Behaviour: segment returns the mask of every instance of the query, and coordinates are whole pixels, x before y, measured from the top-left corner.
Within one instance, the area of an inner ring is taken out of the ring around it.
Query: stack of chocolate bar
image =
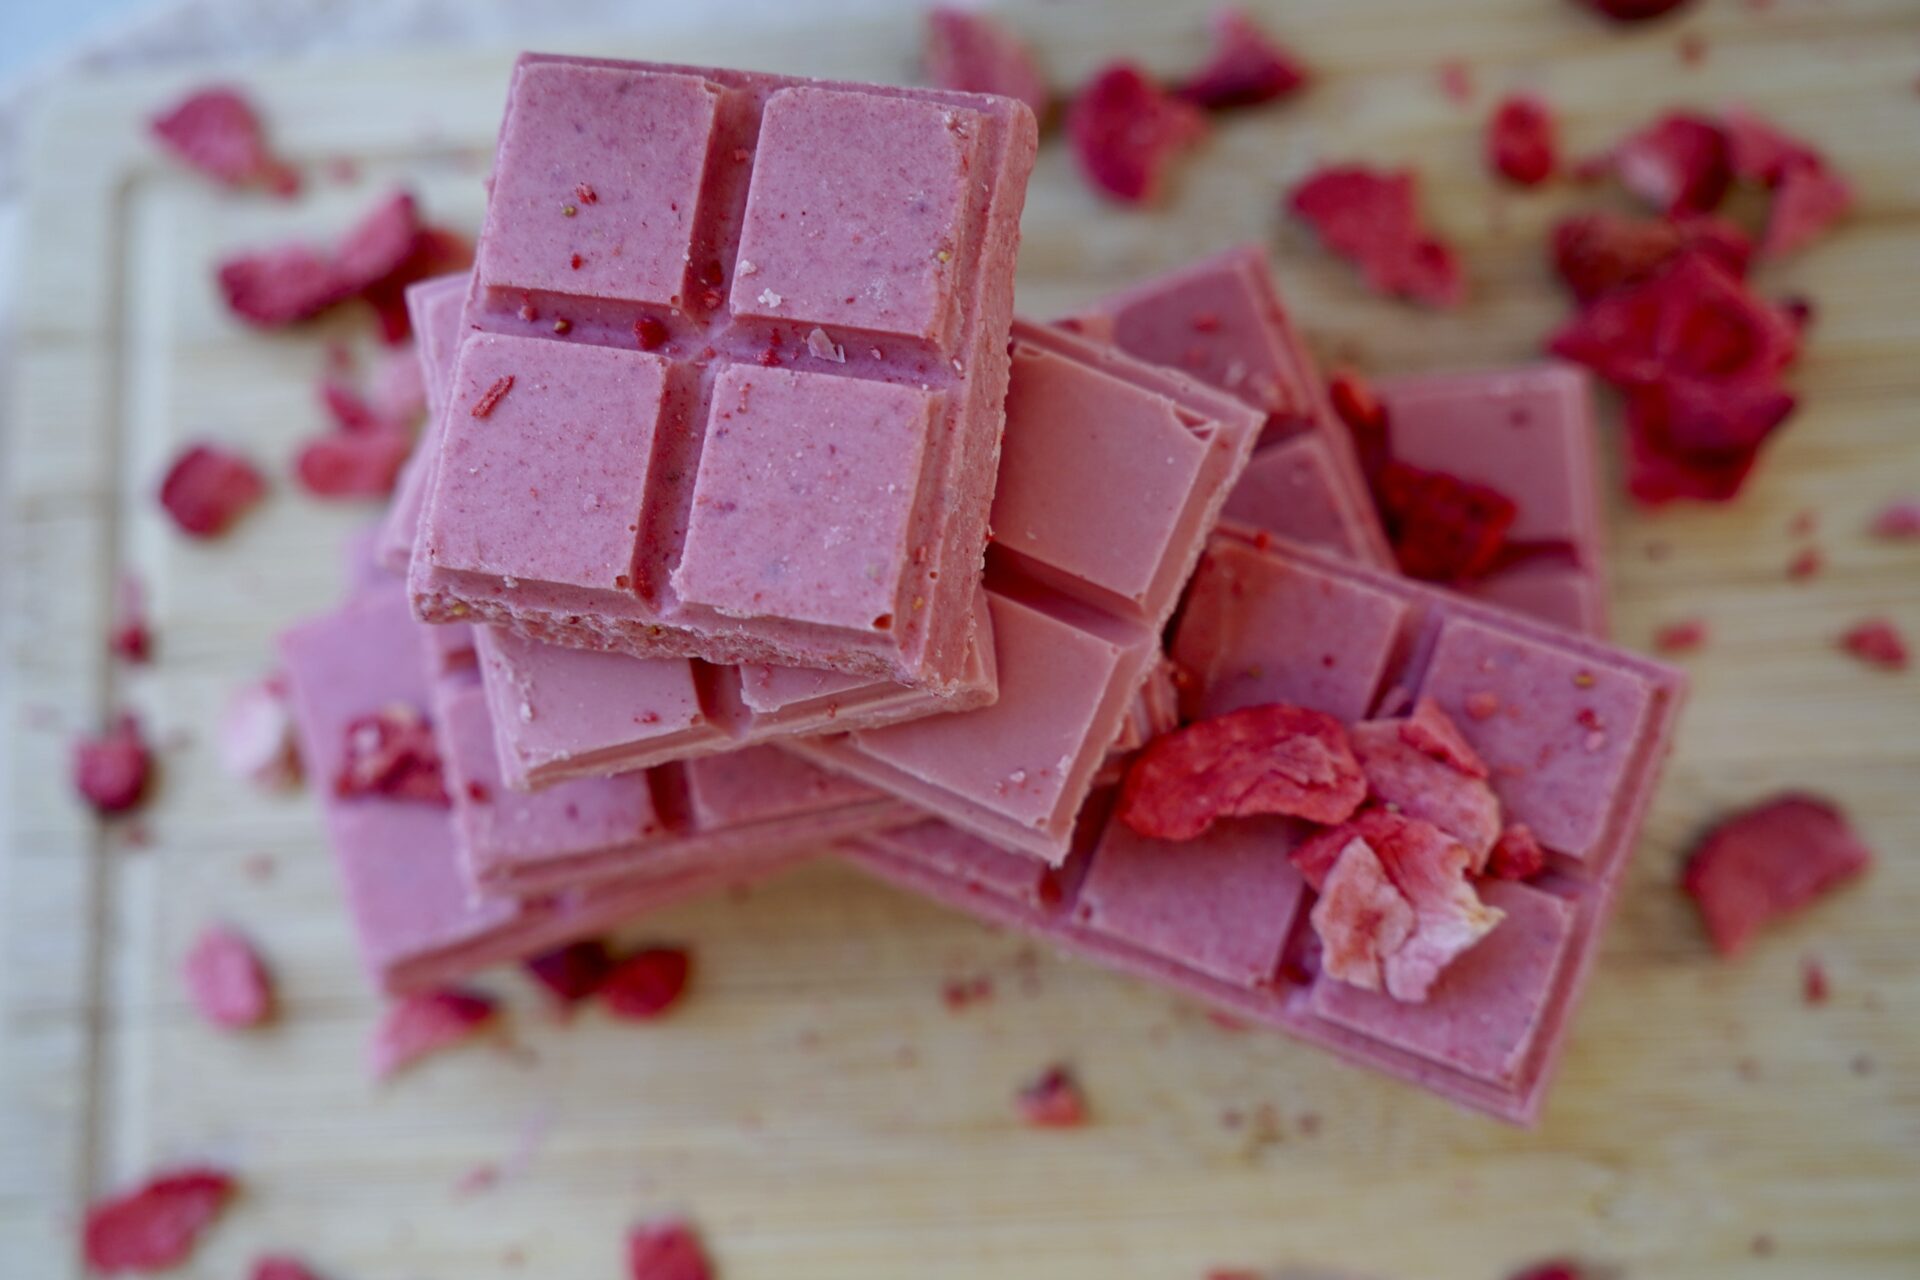
[[[351,551],[350,599],[283,638],[302,736],[368,969],[385,990],[405,993],[622,924],[661,904],[825,854],[1512,1120],[1533,1117],[1662,764],[1683,690],[1676,672],[1606,645],[1587,385],[1554,366],[1380,383],[1394,459],[1512,496],[1503,555],[1458,591],[1398,576],[1370,462],[1336,414],[1256,249],[1235,249],[1046,325],[1013,315],[1017,228],[1036,143],[1031,111],[1007,98],[529,54],[514,71],[475,269],[410,292],[433,417],[384,523]],[[1308,717],[1356,747],[1367,778],[1338,815],[1257,803],[1201,769],[1172,801],[1210,816],[1177,837],[1137,817],[1131,791],[1159,746],[1244,712]],[[1409,829],[1454,861],[1437,897],[1409,883]]]

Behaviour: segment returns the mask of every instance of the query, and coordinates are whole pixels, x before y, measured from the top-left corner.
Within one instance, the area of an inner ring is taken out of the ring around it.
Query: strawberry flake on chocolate
[[[1455,584],[1475,581],[1496,568],[1517,514],[1516,503],[1491,487],[1391,459],[1380,470],[1373,492],[1402,573],[1420,580]]]
[[[648,1021],[662,1016],[679,1002],[688,983],[691,963],[690,953],[684,949],[672,947],[648,947],[623,958],[604,979],[599,993],[610,1014],[624,1020]]]
[[[1494,878],[1520,881],[1529,880],[1545,869],[1547,860],[1545,851],[1529,827],[1520,823],[1508,823],[1495,843],[1486,865],[1486,873]]]
[[[259,1026],[272,1017],[273,989],[266,967],[251,942],[237,930],[223,925],[212,925],[202,930],[184,959],[183,976],[191,1001],[203,1019],[213,1026],[234,1031]]]
[[[1867,664],[1884,670],[1897,672],[1906,670],[1910,661],[1909,649],[1901,633],[1888,618],[1874,618],[1860,622],[1843,633],[1839,642],[1841,649]]]
[[[396,703],[351,721],[345,730],[344,759],[335,776],[335,794],[345,797],[378,795],[389,799],[447,806],[450,802],[443,785],[441,762],[432,729],[425,716],[410,706]]]
[[[1578,300],[1585,302],[1617,287],[1643,282],[1681,253],[1698,251],[1707,255],[1735,277],[1744,277],[1753,253],[1753,244],[1743,229],[1726,218],[1708,215],[1676,219],[1629,216],[1605,212],[1571,216],[1555,224],[1551,237],[1552,267]]]
[[[512,389],[515,379],[513,375],[502,375],[487,387],[471,407],[470,412],[474,418],[483,419],[488,418],[500,402]]]
[[[1053,1129],[1082,1127],[1088,1121],[1088,1110],[1083,1093],[1071,1069],[1061,1063],[1048,1068],[1032,1082],[1021,1088],[1016,1097],[1016,1104],[1023,1123],[1033,1128]]]
[[[1727,134],[1716,121],[1699,115],[1675,111],[1625,139],[1612,150],[1612,168],[1623,185],[1651,207],[1670,216],[1711,212],[1722,203],[1732,182],[1733,171]]]
[[[185,163],[224,186],[234,188],[258,187],[284,197],[297,193],[301,182],[297,171],[273,155],[266,142],[263,127],[252,105],[236,90],[223,86],[210,86],[196,91],[148,122],[153,136]]]
[[[1263,30],[1245,10],[1230,5],[1216,10],[1209,21],[1213,44],[1207,62],[1173,89],[1176,96],[1203,108],[1213,110],[1253,106],[1286,97],[1302,89],[1310,77],[1302,61]]]
[[[536,955],[522,961],[525,971],[563,1005],[569,1007],[594,996],[601,990],[613,968],[613,960],[604,939],[580,940]]]
[[[150,780],[152,757],[136,716],[124,712],[100,735],[80,738],[74,745],[72,760],[74,785],[81,798],[99,815],[116,815],[136,808],[144,797]]]
[[[1163,734],[1150,742],[1131,763],[1120,788],[1119,816],[1134,832],[1153,838],[1185,841],[1203,834],[1217,818],[1278,813],[1330,825],[1347,819],[1365,799],[1368,786],[1341,722],[1321,712],[1281,702],[1244,708]]]
[[[925,76],[935,87],[963,92],[997,94],[1027,103],[1037,119],[1044,122],[1052,95],[1029,47],[1000,22],[985,14],[952,6],[937,6],[928,12],[922,59]]]
[[[1695,900],[1716,950],[1729,956],[1739,953],[1766,924],[1798,911],[1865,872],[1873,859],[1836,804],[1808,794],[1785,793],[1722,819],[1697,842],[1683,870],[1682,887]]]
[[[1516,94],[1508,97],[1499,104],[1489,121],[1486,140],[1487,161],[1492,170],[1517,185],[1534,186],[1546,181],[1554,172],[1558,161],[1557,123],[1550,108],[1543,100],[1534,95]]]
[[[1288,195],[1288,207],[1313,228],[1330,250],[1359,267],[1368,286],[1376,292],[1437,308],[1450,308],[1465,301],[1464,278],[1452,249],[1424,228],[1419,217],[1415,176],[1409,171],[1379,172],[1362,166],[1327,166],[1305,177]]]
[[[1473,856],[1468,870],[1479,873],[1502,830],[1500,803],[1488,783],[1489,770],[1435,701],[1423,695],[1410,718],[1366,721],[1353,726],[1349,732],[1352,748],[1366,776],[1371,795],[1396,812],[1428,822],[1465,846]]]
[[[627,1236],[627,1263],[629,1280],[712,1280],[712,1267],[696,1234],[685,1220],[674,1218],[643,1224],[632,1229]]]
[[[237,1190],[234,1177],[222,1170],[206,1167],[187,1167],[159,1174],[138,1188],[88,1207],[83,1229],[83,1250],[88,1267],[106,1274],[158,1272],[177,1266],[190,1256],[200,1235],[218,1216]]]
[[[1328,384],[1329,399],[1336,414],[1346,426],[1352,438],[1364,475],[1375,484],[1389,456],[1388,417],[1385,407],[1364,377],[1354,370],[1343,367],[1334,370]]]
[[[219,535],[266,494],[265,478],[245,458],[213,444],[194,444],[183,451],[170,466],[159,487],[159,502],[182,530],[194,537],[211,537]]]
[[[1176,158],[1199,142],[1207,132],[1206,118],[1197,107],[1164,91],[1137,64],[1123,61],[1107,65],[1079,90],[1068,107],[1065,131],[1084,175],[1095,189],[1118,203],[1149,204],[1161,198],[1168,172]]]
[[[391,1003],[376,1026],[369,1048],[369,1065],[374,1078],[385,1080],[431,1054],[468,1040],[494,1021],[497,1011],[494,999],[484,993],[454,988],[444,988],[407,996]]]

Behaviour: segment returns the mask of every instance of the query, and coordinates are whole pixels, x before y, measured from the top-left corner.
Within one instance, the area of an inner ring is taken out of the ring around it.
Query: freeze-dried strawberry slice
[[[1613,168],[1623,185],[1652,207],[1670,215],[1712,212],[1725,198],[1733,177],[1727,134],[1715,120],[1679,111],[1666,116],[1619,143],[1612,153]]]
[[[1539,874],[1546,866],[1546,852],[1528,826],[1519,822],[1506,825],[1494,846],[1486,866],[1486,873],[1496,878],[1511,880],[1527,880]]]
[[[1513,501],[1493,488],[1390,459],[1380,471],[1374,493],[1402,572],[1419,580],[1461,584],[1480,578],[1496,566],[1518,511]]]
[[[449,987],[405,997],[391,1004],[376,1027],[369,1048],[369,1066],[376,1079],[386,1079],[423,1058],[475,1036],[493,1021],[497,1013],[494,999],[480,992]]]
[[[600,992],[613,968],[613,960],[605,942],[599,938],[571,943],[529,958],[522,964],[526,971],[561,1003],[569,1007]]]
[[[335,375],[330,374],[323,378],[318,387],[318,398],[337,429],[344,434],[373,434],[401,429],[398,424],[389,421],[357,390]]]
[[[1522,94],[1510,96],[1500,103],[1489,121],[1486,140],[1487,162],[1494,172],[1519,185],[1534,186],[1546,181],[1557,167],[1557,123],[1549,107],[1538,97]]]
[[[116,656],[133,664],[144,664],[151,659],[152,637],[147,614],[144,585],[138,576],[129,571],[119,575],[115,582],[114,599],[114,615],[109,636],[109,649]]]
[[[1047,84],[1029,47],[1001,23],[983,13],[950,6],[938,6],[928,11],[923,63],[927,79],[937,87],[950,90],[1004,95],[1025,102],[1040,120],[1044,120],[1051,97]]]
[[[1601,212],[1568,217],[1555,225],[1550,238],[1553,268],[1577,299],[1585,302],[1620,286],[1642,282],[1683,252],[1702,252],[1736,277],[1744,277],[1753,253],[1751,238],[1737,224],[1716,215],[1678,219],[1640,218]]]
[[[1320,895],[1310,913],[1310,921],[1321,944],[1321,968],[1332,979],[1377,992],[1385,988],[1384,968],[1386,961],[1403,947],[1416,929],[1412,907],[1388,877],[1375,853],[1365,840],[1354,836],[1341,847],[1322,884]]]
[[[273,1014],[273,991],[268,973],[257,951],[244,935],[227,926],[213,925],[203,930],[185,957],[183,975],[190,998],[199,1014],[214,1026],[229,1029],[244,1029],[261,1025]]]
[[[1745,284],[1702,253],[1684,253],[1646,281],[1599,296],[1548,340],[1552,352],[1590,367],[1603,378],[1625,388],[1669,379],[1676,375],[1720,381],[1770,378],[1785,369],[1798,354],[1798,332],[1779,309],[1752,294]]]
[[[309,440],[301,449],[295,460],[295,474],[302,487],[319,498],[383,497],[391,493],[399,473],[412,451],[412,441],[404,434],[389,429],[355,434],[332,434]]]
[[[391,345],[403,342],[411,335],[410,315],[405,304],[405,290],[409,285],[436,276],[467,269],[473,261],[473,246],[463,235],[443,227],[424,225],[416,234],[412,251],[397,268],[384,277],[369,284],[359,295],[374,309],[383,341]]]
[[[633,1228],[626,1239],[629,1280],[711,1280],[713,1274],[710,1263],[698,1238],[690,1224],[680,1218],[652,1222]]]
[[[1577,0],[1580,4],[1616,22],[1629,23],[1653,19],[1664,15],[1687,4],[1690,0]]]
[[[1220,817],[1280,814],[1333,824],[1350,816],[1365,799],[1367,783],[1339,720],[1318,711],[1279,702],[1244,708],[1155,737],[1136,757],[1122,782],[1118,815],[1135,833],[1159,839],[1184,840],[1200,836]]]
[[[1909,666],[1910,654],[1903,636],[1890,620],[1882,617],[1860,622],[1844,633],[1840,640],[1841,648],[1867,664],[1886,670],[1903,671]]]
[[[448,805],[437,744],[428,719],[413,707],[397,703],[349,722],[345,733],[344,756],[334,780],[336,794],[343,797],[376,795],[396,800]]]
[[[1801,250],[1819,238],[1852,209],[1854,198],[1851,184],[1824,167],[1797,166],[1789,169],[1773,189],[1767,222],[1758,248],[1762,256],[1777,259]]]
[[[1740,492],[1758,459],[1758,450],[1739,450],[1727,453],[1689,454],[1665,443],[1670,400],[1656,388],[1645,388],[1630,395],[1627,408],[1628,490],[1632,497],[1644,505],[1657,506],[1679,499],[1719,502],[1729,501]],[[1785,397],[1784,411],[1791,411],[1791,397]]]
[[[92,1205],[87,1211],[82,1237],[87,1265],[100,1273],[159,1272],[178,1265],[190,1256],[201,1233],[213,1222],[236,1192],[236,1180],[223,1170],[206,1167],[187,1167],[160,1174],[134,1190]]]
[[[336,272],[349,293],[357,293],[391,275],[404,265],[413,253],[424,230],[414,197],[407,191],[397,191],[389,195],[352,226],[341,240],[333,255]]]
[[[1414,721],[1393,719],[1362,722],[1350,729],[1351,746],[1365,773],[1372,796],[1398,812],[1430,823],[1463,844],[1473,856],[1469,869],[1478,873],[1501,832],[1501,808],[1486,779],[1485,767],[1463,742],[1459,744],[1477,770],[1457,766],[1450,757],[1416,744],[1425,735],[1412,728]],[[1446,728],[1457,740],[1457,733],[1448,722]],[[1436,705],[1431,711],[1444,720]]]
[[[259,328],[278,328],[308,319],[350,296],[352,290],[329,254],[306,245],[293,244],[238,255],[218,265],[216,279],[229,308],[243,321]]]
[[[159,502],[184,532],[197,537],[213,537],[225,531],[236,519],[265,495],[266,485],[262,476],[245,458],[215,445],[195,444],[183,451],[170,466],[159,487]]]
[[[1468,778],[1486,779],[1491,771],[1437,701],[1428,694],[1417,699],[1411,716],[1397,722],[1399,735],[1406,744],[1443,763]]]
[[[1224,109],[1256,105],[1285,97],[1301,89],[1310,78],[1306,67],[1292,51],[1279,44],[1243,10],[1234,6],[1216,9],[1210,22],[1213,44],[1206,64],[1175,88],[1175,95],[1206,109]]]
[[[241,684],[230,693],[217,726],[216,747],[221,766],[231,777],[269,788],[287,787],[299,780],[301,770],[295,743],[294,724],[283,678],[275,675]]]
[[[1292,190],[1288,198],[1290,210],[1312,226],[1328,248],[1360,267],[1368,286],[1377,292],[1441,308],[1457,305],[1465,299],[1464,279],[1452,249],[1424,229],[1419,216],[1415,178],[1409,170],[1383,173],[1360,166],[1330,166],[1312,173]]]
[[[122,814],[136,807],[145,795],[151,772],[151,754],[136,716],[122,713],[103,734],[81,738],[74,746],[72,761],[74,784],[82,799],[100,815]]]
[[[1866,870],[1873,858],[1836,805],[1818,796],[1787,792],[1721,820],[1696,845],[1683,871],[1682,886],[1694,899],[1716,949],[1726,956],[1736,954],[1769,922],[1798,911]]]
[[[1364,377],[1356,371],[1343,367],[1335,370],[1329,379],[1328,392],[1331,405],[1350,433],[1363,471],[1371,483],[1375,483],[1389,456],[1389,418],[1385,407]]]
[[[1734,105],[1722,112],[1721,123],[1727,137],[1731,170],[1739,178],[1769,186],[1777,184],[1790,171],[1797,168],[1827,168],[1825,157],[1811,144],[1780,128],[1750,109]]]
[[[1138,65],[1125,61],[1111,64],[1096,74],[1075,96],[1067,111],[1066,130],[1084,176],[1099,192],[1121,203],[1146,204],[1158,200],[1164,190],[1167,173],[1179,156],[1197,143],[1208,132],[1205,118],[1198,108],[1163,91]]]
[[[691,961],[690,953],[682,948],[651,947],[642,949],[623,959],[606,976],[600,987],[600,995],[612,1016],[630,1020],[651,1020],[662,1016],[679,1002],[688,983]]]
[[[1088,1120],[1088,1109],[1078,1081],[1066,1065],[1053,1065],[1019,1091],[1016,1101],[1021,1118],[1031,1128],[1074,1128],[1083,1126]]]
[[[320,1277],[299,1260],[285,1255],[268,1255],[255,1260],[248,1280],[320,1280]]]
[[[299,189],[299,173],[273,156],[266,143],[260,120],[248,100],[229,87],[216,86],[200,89],[148,122],[152,134],[185,163],[223,185],[236,188],[257,186],[287,197]]]

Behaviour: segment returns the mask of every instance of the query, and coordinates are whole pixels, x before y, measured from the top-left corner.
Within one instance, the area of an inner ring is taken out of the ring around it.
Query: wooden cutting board
[[[361,1046],[378,1007],[361,981],[308,799],[259,795],[224,779],[211,757],[211,723],[227,688],[264,667],[272,633],[337,597],[341,537],[370,513],[317,504],[287,483],[224,542],[189,544],[156,511],[155,478],[186,439],[241,443],[283,476],[297,441],[321,426],[312,390],[331,330],[270,340],[241,333],[210,289],[210,264],[232,247],[336,229],[390,183],[412,183],[435,217],[474,227],[509,54],[241,70],[281,145],[316,174],[301,203],[224,198],[155,156],[140,121],[192,77],[77,84],[58,95],[35,130],[4,528],[7,788],[0,854],[0,1276],[70,1277],[76,1207],[164,1162],[207,1156],[243,1171],[248,1195],[183,1275],[233,1278],[263,1248],[298,1249],[339,1279],[615,1276],[625,1224],[676,1207],[698,1216],[730,1278],[1197,1277],[1207,1265],[1317,1264],[1384,1278],[1470,1280],[1561,1250],[1612,1259],[1639,1276],[1913,1277],[1920,1256],[1920,674],[1876,674],[1834,652],[1833,636],[1861,614],[1887,612],[1920,637],[1920,551],[1867,539],[1868,514],[1893,494],[1920,492],[1920,93],[1920,20],[1910,0],[1704,4],[1684,22],[1622,36],[1554,0],[1319,0],[1270,8],[1324,76],[1307,99],[1226,122],[1160,213],[1103,208],[1050,146],[1032,183],[1020,303],[1041,316],[1243,237],[1269,243],[1297,313],[1321,349],[1382,371],[1520,360],[1564,310],[1542,263],[1543,232],[1560,210],[1615,198],[1598,192],[1507,193],[1483,178],[1478,122],[1506,88],[1538,87],[1562,107],[1573,151],[1594,151],[1666,102],[1751,101],[1826,144],[1860,187],[1861,210],[1844,233],[1764,277],[1769,289],[1815,296],[1820,318],[1798,382],[1806,404],[1737,505],[1645,515],[1613,498],[1610,529],[1620,639],[1643,645],[1658,623],[1699,615],[1712,627],[1682,738],[1543,1127],[1516,1133],[1267,1034],[1230,1032],[1171,996],[1055,958],[827,866],[646,921],[636,935],[687,940],[698,950],[698,996],[660,1027],[557,1026],[511,977],[514,1045],[451,1055],[384,1089],[366,1082]],[[1672,880],[1688,836],[1725,807],[1792,784],[1841,798],[1883,856],[1869,883],[1771,935],[1737,965],[1713,960]],[[1464,247],[1476,301],[1446,317],[1374,300],[1275,214],[1275,192],[1319,159],[1418,163],[1434,220]],[[811,22],[800,5],[785,24],[668,17],[646,42],[591,50],[887,80],[910,76],[917,21]],[[1018,13],[1064,84],[1123,51],[1171,72],[1202,49],[1198,8],[1133,0]],[[69,736],[118,704],[135,705],[169,743],[158,799],[142,824],[101,830],[76,808],[66,783]],[[231,918],[261,938],[281,979],[283,1017],[262,1034],[218,1037],[189,1015],[175,969],[195,930]],[[1008,1102],[1017,1084],[1057,1058],[1077,1064],[1096,1115],[1082,1133],[1026,1132]],[[150,585],[159,660],[131,671],[103,659],[111,581],[125,568]],[[995,997],[956,1014],[942,1005],[944,979],[990,974]],[[1803,956],[1830,970],[1832,1002],[1810,1009],[1799,995]],[[1442,94],[1437,67],[1458,57],[1477,88],[1466,105]],[[1806,542],[1825,550],[1825,573],[1794,584],[1783,569]],[[492,1191],[456,1189],[485,1162],[502,1169]],[[1705,38],[1703,63],[1683,65],[1681,34]]]

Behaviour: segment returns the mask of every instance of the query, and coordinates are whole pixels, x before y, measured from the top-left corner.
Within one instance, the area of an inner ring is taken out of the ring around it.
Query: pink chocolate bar
[[[1388,415],[1389,446],[1393,457],[1417,467],[1444,472],[1497,490],[1518,506],[1505,565],[1489,577],[1464,587],[1465,593],[1579,631],[1602,636],[1608,631],[1590,378],[1584,370],[1558,362],[1497,370],[1385,378],[1373,385]],[[1247,522],[1269,527],[1256,513],[1248,513]]]
[[[1322,975],[1308,912],[1313,896],[1286,856],[1309,829],[1278,818],[1229,819],[1194,841],[1170,843],[1140,837],[1118,820],[1088,824],[1067,864],[1052,869],[934,822],[843,845],[846,855],[888,879],[1001,923],[1033,930],[1112,966],[1181,989],[1237,1015],[1267,1023],[1509,1122],[1536,1119],[1613,900],[1667,754],[1685,688],[1679,672],[1573,633],[1363,567],[1325,552],[1228,527],[1216,535],[1192,585],[1172,651],[1189,675],[1186,714],[1193,719],[1280,699],[1353,721],[1388,712],[1416,695],[1434,696],[1487,764],[1508,819],[1528,824],[1549,850],[1549,869],[1529,883],[1483,881],[1479,893],[1506,918],[1445,971],[1425,1004],[1402,1003]]]
[[[1331,410],[1320,375],[1281,302],[1263,248],[1244,244],[1106,297],[1064,323],[1149,362],[1176,368],[1238,397],[1267,416],[1260,441],[1226,508],[1226,516],[1388,568],[1394,562],[1349,433]]]
[[[393,573],[405,574],[411,557],[437,453],[445,406],[445,393],[461,333],[460,318],[469,285],[469,276],[463,272],[415,283],[406,289],[405,298],[422,370],[427,406],[426,424],[420,438],[396,482],[395,494],[380,526],[377,545],[378,562]]]
[[[534,638],[635,654],[834,669],[948,694],[963,685],[1008,367],[1006,347],[1019,216],[1037,141],[1032,112],[1009,98],[786,78],[736,71],[526,55],[515,69],[465,318],[473,331],[460,349],[410,580],[422,618],[507,624]]]
[[[483,893],[540,894],[644,874],[658,876],[817,847],[834,840],[916,820],[920,815],[904,803],[769,747],[754,747],[617,776],[569,780],[530,795],[506,787],[496,753],[493,716],[469,652],[462,662],[443,638],[470,628],[444,625],[418,627],[428,635],[427,659],[437,667],[433,702],[460,852],[472,883]]]
[[[987,574],[1000,694],[994,706],[877,729],[788,741],[785,749],[879,787],[998,844],[1055,862],[1064,859],[1076,817],[1110,748],[1122,734],[1136,695],[1160,658],[1160,635],[1261,425],[1258,412],[1191,379],[1058,329],[1015,322],[1006,432]]]
[[[418,648],[418,630],[398,582],[365,590],[337,611],[285,632],[278,648],[289,679],[305,757],[343,884],[364,965],[376,985],[395,994],[421,990],[462,978],[476,969],[597,934],[679,899],[768,874],[804,856],[791,849],[760,850],[663,875],[636,875],[541,900],[475,897],[463,871],[450,808],[424,801],[336,794],[332,781],[353,721],[396,703],[424,711],[430,694],[424,664],[405,659]]]

